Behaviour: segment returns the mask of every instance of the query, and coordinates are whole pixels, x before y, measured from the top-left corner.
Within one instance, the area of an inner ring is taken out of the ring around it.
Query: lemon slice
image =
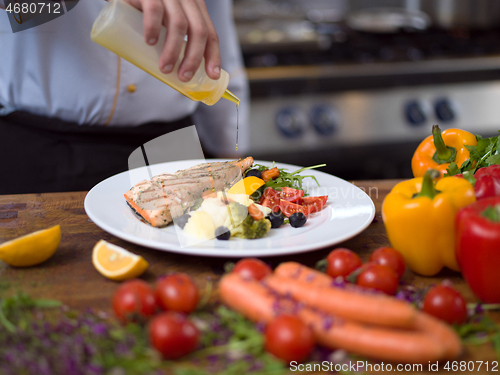
[[[244,178],[240,180],[231,187],[226,193],[233,194],[243,194],[250,195],[263,185],[266,183],[263,180],[257,177],[253,176],[249,176]]]
[[[139,276],[147,269],[148,265],[147,261],[140,256],[132,253],[119,246],[110,243],[104,240],[100,240],[93,248],[92,261],[96,269],[103,275],[109,279],[119,281],[134,278]]]
[[[4,243],[0,245],[0,259],[11,266],[24,267],[36,265],[45,261],[51,257],[54,254],[58,247],[61,239],[61,230],[59,225],[43,230],[37,231]]]

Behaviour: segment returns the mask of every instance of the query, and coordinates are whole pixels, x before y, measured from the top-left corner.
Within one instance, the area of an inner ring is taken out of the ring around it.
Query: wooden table
[[[100,229],[88,218],[83,207],[86,192],[69,192],[67,193],[35,194],[0,196],[0,243],[31,232],[60,224],[62,229],[62,240],[59,248],[53,257],[39,266],[27,268],[13,268],[0,261],[0,280],[11,284],[35,297],[55,298],[62,301],[71,307],[81,309],[92,307],[109,310],[110,306],[110,299],[118,284],[103,277],[94,268],[91,261],[92,247],[102,238],[141,255],[149,262],[150,266],[142,278],[151,283],[159,276],[168,272],[179,271],[188,273],[194,277],[199,287],[203,289],[208,276],[218,279],[223,272],[223,264],[234,259],[195,257],[153,250],[129,243],[113,236]],[[350,248],[358,253],[365,261],[376,247],[389,245],[380,213],[383,199],[397,181],[393,180],[380,180],[378,181],[358,181],[354,184],[364,189],[374,202],[376,207],[376,219],[363,233],[337,246]],[[459,273],[444,271],[435,277],[424,278],[407,271],[404,280],[417,286],[423,286],[433,283],[438,283],[445,278],[450,279],[463,294],[468,301],[474,301],[474,297]],[[274,267],[282,261],[293,260],[311,266],[326,256],[333,247],[296,255],[266,258]],[[491,346],[485,345],[480,347],[467,347],[466,352],[460,360],[467,361],[477,360],[490,361],[497,360]],[[492,317],[500,323],[500,314],[494,313]],[[424,365],[424,370],[417,373],[429,373]],[[443,374],[451,371],[441,370]]]

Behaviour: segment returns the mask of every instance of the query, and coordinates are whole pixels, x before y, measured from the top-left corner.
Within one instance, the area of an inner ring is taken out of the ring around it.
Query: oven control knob
[[[311,122],[315,129],[319,134],[327,136],[333,134],[337,126],[337,114],[331,106],[327,105],[316,105],[311,110]]]
[[[275,120],[276,121],[276,125],[280,132],[287,137],[292,138],[300,137],[307,123],[307,119],[304,112],[296,107],[290,106],[281,109],[277,112]]]
[[[406,104],[405,109],[405,116],[407,120],[410,125],[418,126],[424,124],[427,120],[427,116],[422,105],[419,101],[415,100],[411,100]]]
[[[435,113],[437,118],[443,122],[450,122],[454,120],[456,116],[455,115],[455,111],[452,104],[448,99],[444,98],[440,99],[435,102]]]

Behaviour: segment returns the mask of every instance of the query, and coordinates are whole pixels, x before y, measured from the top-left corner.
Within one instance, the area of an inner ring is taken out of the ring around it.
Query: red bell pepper
[[[474,293],[482,302],[491,303],[500,303],[500,197],[492,197],[479,200],[459,210],[456,216],[456,256],[464,278]]]
[[[478,169],[473,176],[476,180],[474,187],[476,198],[477,200],[495,196],[500,196],[500,165],[491,165],[491,166]]]

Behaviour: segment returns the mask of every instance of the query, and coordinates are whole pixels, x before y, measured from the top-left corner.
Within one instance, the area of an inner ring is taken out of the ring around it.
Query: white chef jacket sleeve
[[[200,104],[193,115],[194,122],[197,126],[200,138],[207,150],[213,155],[219,157],[241,156],[247,151],[248,138],[249,88],[233,17],[232,0],[205,0],[211,18],[218,34],[221,54],[221,67],[229,73],[230,77],[228,89],[241,100],[238,111],[239,122],[238,143],[238,151],[235,151],[237,131],[237,113],[235,104],[224,99],[220,99],[215,105],[211,106]]]

